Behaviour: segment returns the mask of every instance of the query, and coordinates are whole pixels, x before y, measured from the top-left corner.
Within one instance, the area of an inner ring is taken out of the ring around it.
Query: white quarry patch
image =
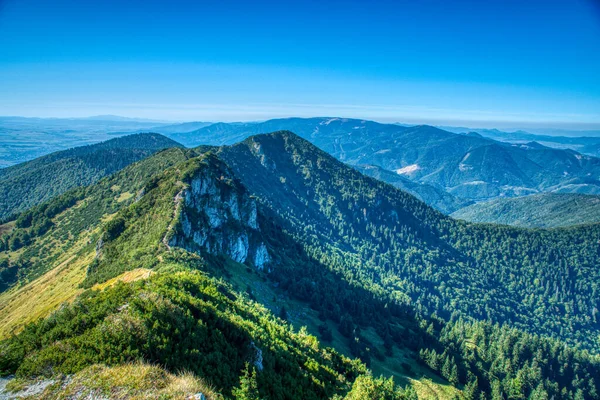
[[[414,172],[420,169],[419,165],[417,164],[413,164],[397,169],[395,172],[400,175],[413,173]]]
[[[478,180],[480,181],[476,181],[466,182],[462,184],[464,185],[479,185],[486,184],[486,182],[484,181]]]
[[[323,121],[319,124],[324,125],[329,125],[331,122],[336,121],[341,119],[339,118],[331,118],[331,119],[324,121]]]
[[[459,164],[459,170],[462,172],[473,170],[473,166],[465,164],[464,163],[470,158],[471,154],[470,152],[467,152]]]

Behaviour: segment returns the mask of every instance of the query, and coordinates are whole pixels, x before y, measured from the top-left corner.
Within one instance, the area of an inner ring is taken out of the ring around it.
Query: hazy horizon
[[[178,121],[202,120],[219,121],[245,121],[297,116],[332,115],[388,122],[419,123],[505,129],[552,128],[585,130],[600,129],[600,11],[593,0],[567,1],[446,2],[430,0],[419,2],[306,2],[301,5],[263,1],[249,3],[231,0],[217,3],[178,0],[170,6],[160,2],[108,2],[96,3],[59,0],[50,4],[39,0],[9,0],[0,3],[0,114],[47,117],[81,117],[100,114]]]
[[[595,136],[600,135],[600,124],[564,124],[558,123],[552,124],[531,122],[491,121],[445,120],[410,118],[400,119],[396,118],[365,118],[360,116],[314,115],[293,115],[275,116],[271,118],[218,120],[213,118],[199,118],[183,120],[177,120],[143,117],[136,115],[114,114],[96,114],[76,116],[68,115],[64,116],[12,115],[0,115],[0,118],[17,118],[71,120],[92,120],[96,118],[109,121],[117,121],[121,119],[148,123],[165,124],[181,124],[194,122],[217,123],[221,122],[230,123],[258,123],[272,119],[301,118],[332,118],[368,120],[386,124],[415,125],[430,125],[443,128],[487,129],[496,129],[508,132],[525,131],[536,134],[545,134],[551,136],[558,136],[561,132],[574,134],[580,131],[582,135],[589,133]]]

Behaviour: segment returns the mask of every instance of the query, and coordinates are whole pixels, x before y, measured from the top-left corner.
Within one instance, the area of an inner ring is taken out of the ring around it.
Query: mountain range
[[[433,186],[465,201],[479,201],[500,197],[513,197],[543,192],[561,192],[595,194],[600,194],[600,159],[568,150],[550,148],[537,143],[514,144],[495,141],[478,135],[458,135],[430,126],[400,126],[396,124],[381,124],[371,121],[335,118],[288,118],[255,123],[213,124],[177,137],[186,147],[202,144],[222,145],[235,143],[250,135],[285,129],[290,130],[341,160],[352,165],[373,165],[402,176],[414,182]]]
[[[531,142],[536,142],[548,147],[563,149],[571,149],[589,155],[597,157],[600,156],[600,131],[577,131],[551,130],[545,130],[546,134],[542,133],[532,133],[520,130],[508,132],[495,129],[478,129],[459,127],[452,127],[444,126],[439,128],[455,133],[466,134],[479,134],[483,137],[505,142],[521,144]]]
[[[285,120],[310,141],[287,130],[253,136],[233,145],[172,148],[153,154],[89,186],[70,190],[20,214],[16,220],[2,225],[0,317],[0,373],[16,373],[20,380],[61,374],[82,380],[98,363],[114,369],[135,361],[151,361],[171,374],[184,369],[214,386],[214,393],[248,399],[250,391],[261,398],[414,398],[415,393],[422,398],[595,398],[600,384],[600,361],[597,354],[598,306],[599,224],[543,231],[454,220],[398,188],[362,174],[360,170],[380,168],[428,185],[443,178],[459,182],[452,160],[481,169],[501,159],[521,172],[467,170],[469,176],[537,178],[541,185],[553,183],[556,176],[542,176],[541,163],[550,172],[578,159],[571,172],[593,171],[596,161],[577,157],[578,153],[498,144],[487,139],[456,135],[430,127],[406,128],[361,121],[331,119]],[[282,120],[258,124],[205,127],[214,140],[228,141],[280,125]],[[412,388],[398,390],[391,381],[374,379],[367,367]],[[73,302],[51,315],[64,300]],[[441,158],[449,165],[434,169]]]
[[[285,129],[293,131],[343,161],[360,168],[368,167],[382,179],[391,179],[390,184],[400,183],[394,174],[426,187],[417,190],[417,186],[404,187],[437,208],[449,213],[466,204],[504,197],[514,197],[537,193],[554,192],[593,194],[600,194],[599,160],[591,155],[599,145],[598,138],[581,138],[542,136],[521,132],[508,133],[496,130],[483,130],[464,132],[462,128],[447,127],[461,134],[456,134],[429,126],[413,126],[394,124],[381,124],[371,121],[335,118],[290,118],[248,123],[223,123],[191,122],[180,124],[161,124],[132,120],[51,120],[21,119],[15,117],[2,120],[8,129],[19,129],[19,137],[23,137],[23,129],[41,124],[65,130],[60,134],[66,137],[67,128],[72,135],[79,137],[81,128],[92,133],[105,128],[104,135],[122,135],[132,131],[161,133],[188,147],[200,145],[224,145],[236,143],[251,135]],[[80,124],[96,124],[85,128]],[[574,148],[589,154],[577,153]]]

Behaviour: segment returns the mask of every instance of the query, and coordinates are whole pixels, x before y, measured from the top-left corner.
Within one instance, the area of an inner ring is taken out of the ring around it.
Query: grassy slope
[[[73,300],[81,291],[79,285],[85,277],[86,268],[93,258],[92,254],[76,258],[72,256],[56,267],[39,278],[21,287],[0,294],[0,339],[6,338],[21,331],[25,325],[44,317],[59,307],[62,303]]]
[[[43,374],[52,371],[62,373],[76,373],[87,365],[104,359],[113,365],[138,359],[137,354],[157,361],[173,370],[176,365],[189,369],[216,385],[220,391],[228,393],[236,382],[235,376],[247,360],[252,360],[254,345],[261,349],[264,371],[261,377],[267,386],[275,385],[279,375],[302,380],[307,394],[323,391],[331,393],[348,390],[349,380],[364,368],[326,349],[320,348],[317,341],[305,332],[294,332],[271,315],[267,310],[230,290],[227,285],[209,278],[204,274],[177,267],[178,261],[164,263],[162,270],[145,280],[109,288],[58,312],[53,318],[32,327],[24,333],[25,345],[34,347],[17,371],[19,377]],[[28,339],[35,332],[45,332],[40,344],[36,344]],[[110,346],[118,345],[125,339],[126,348],[112,350],[108,353]],[[182,341],[164,346],[164,337]],[[85,330],[81,331],[82,320],[87,321]],[[14,348],[19,349],[21,344],[14,342]],[[288,387],[284,391],[299,390]],[[197,339],[203,344],[192,344]],[[76,310],[86,310],[84,315]]]
[[[102,225],[114,217],[116,211],[132,203],[135,199],[130,195],[123,201],[123,193],[137,193],[149,178],[163,172],[165,168],[188,158],[187,152],[179,149],[165,151],[148,160],[138,162],[112,177],[108,178],[86,189],[86,197],[76,205],[66,210],[55,218],[55,226],[43,236],[37,239],[29,246],[16,252],[5,252],[0,257],[9,258],[12,263],[19,263],[21,259],[28,261],[28,267],[23,270],[18,285],[0,294],[0,338],[20,331],[24,324],[45,316],[56,309],[62,302],[71,300],[82,291],[79,287],[85,277],[87,268],[95,257],[96,244],[100,235]]]
[[[560,193],[546,193],[510,199],[497,199],[468,206],[453,213],[453,217],[473,222],[479,222],[503,224],[533,228],[545,228],[564,227],[579,224],[600,222],[600,196]]]

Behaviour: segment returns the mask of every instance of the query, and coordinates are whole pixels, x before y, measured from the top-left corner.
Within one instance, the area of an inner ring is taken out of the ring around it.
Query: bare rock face
[[[225,254],[237,262],[243,263],[248,262],[252,264],[258,269],[264,269],[271,260],[267,247],[262,238],[258,221],[258,214],[256,201],[248,196],[243,187],[231,177],[229,173],[208,168],[203,168],[192,179],[188,188],[182,192],[183,203],[179,217],[179,222],[174,234],[169,241],[169,245],[182,247],[190,251],[199,252],[205,251],[211,254]]]
[[[265,245],[261,243],[257,249],[254,255],[254,264],[258,269],[262,270],[265,266],[269,264],[271,260],[267,249]]]
[[[257,155],[260,161],[261,165],[262,165],[266,168],[273,170],[277,169],[275,162],[268,158],[265,154],[262,148],[260,143],[253,141],[253,143],[251,149],[252,152]]]
[[[262,350],[256,346],[254,342],[251,342],[250,345],[251,349],[254,351],[254,355],[253,364],[256,368],[258,371],[262,371],[264,369],[263,362],[263,357]]]

